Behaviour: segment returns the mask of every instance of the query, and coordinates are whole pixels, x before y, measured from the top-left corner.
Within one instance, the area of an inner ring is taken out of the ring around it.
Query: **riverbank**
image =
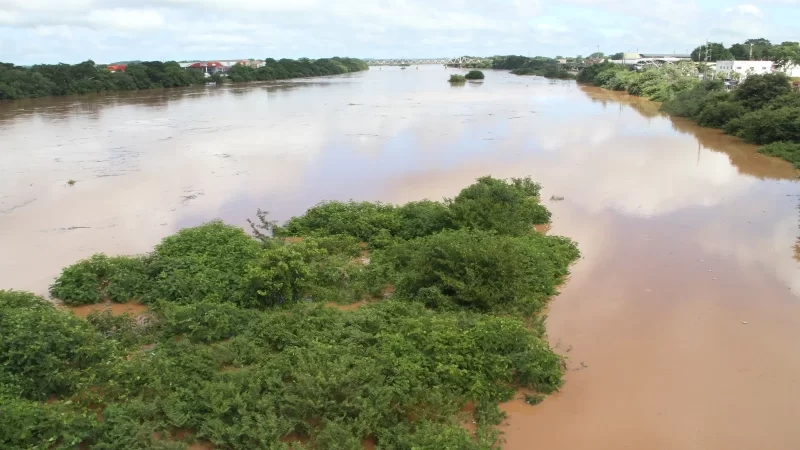
[[[663,103],[661,109],[665,112],[676,116],[690,118],[703,127],[718,128],[749,143],[764,145],[758,151],[764,154],[781,158],[792,163],[796,168],[800,168],[800,93],[793,91],[789,78],[780,73],[750,76],[733,91],[725,90],[722,80],[699,81],[695,75],[689,75],[677,65],[638,71],[632,71],[620,65],[606,62],[585,68],[578,76],[577,81],[612,90],[623,91]]]
[[[222,76],[215,74],[210,80],[200,69],[190,68],[183,69],[176,61],[161,62],[157,61],[132,63],[124,66],[124,71],[111,72],[104,66],[99,66],[90,60],[79,64],[38,65],[23,67],[0,63],[0,100],[76,95],[105,92],[130,91],[202,85],[209,81],[220,81]],[[236,65],[229,69],[228,74],[231,80],[236,82],[251,81],[267,81],[341,74],[369,69],[365,62],[356,58],[334,58],[313,60],[267,59],[265,66],[256,69],[243,65]]]

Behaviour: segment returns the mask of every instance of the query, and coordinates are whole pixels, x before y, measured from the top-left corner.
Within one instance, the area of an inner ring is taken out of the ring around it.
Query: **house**
[[[124,72],[127,68],[127,66],[123,64],[117,64],[113,65],[108,65],[106,69],[113,73],[116,72]]]
[[[744,79],[751,75],[772,73],[773,69],[773,61],[717,61],[716,66],[717,73],[722,75],[726,78],[737,78]]]
[[[208,62],[197,62],[192,64],[187,67],[190,68],[202,70],[206,74],[212,75],[218,72],[222,72],[226,70],[226,67],[222,63],[214,61],[210,61]]]

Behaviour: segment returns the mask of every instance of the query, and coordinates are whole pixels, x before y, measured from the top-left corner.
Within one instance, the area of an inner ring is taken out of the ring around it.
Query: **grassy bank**
[[[0,100],[84,94],[97,92],[126,91],[159,88],[183,87],[204,83],[208,80],[199,69],[184,69],[176,62],[141,62],[128,64],[124,72],[111,72],[104,66],[99,66],[90,60],[79,64],[35,65],[28,68],[0,62]],[[315,60],[304,59],[296,60],[282,59],[278,61],[271,59],[266,60],[266,66],[256,69],[241,65],[234,66],[229,73],[232,81],[256,81],[277,80],[312,76],[333,75],[368,69],[366,63],[358,59],[346,58],[331,58]],[[218,76],[214,81],[220,81]]]
[[[623,91],[657,101],[663,102],[662,111],[673,115],[690,118],[702,126],[717,128],[751,143],[764,145],[758,150],[765,154],[782,158],[800,168],[800,93],[793,92],[788,78],[782,74],[751,75],[733,91],[726,91],[721,80],[700,81],[689,65],[680,64],[641,71],[632,71],[617,64],[605,63],[588,67],[579,74],[578,81],[609,89]]]
[[[249,235],[239,228],[215,221],[166,237],[148,255],[115,257],[97,255],[65,268],[49,292],[68,305],[137,301],[149,305],[149,313],[139,318],[92,312],[85,321],[28,292],[0,291],[0,405],[0,448],[182,449],[193,442],[219,449],[259,448],[362,449],[366,443],[393,449],[435,448],[488,449],[500,446],[496,426],[504,417],[497,404],[510,399],[520,387],[546,395],[561,387],[564,361],[550,349],[544,337],[542,310],[580,253],[569,239],[535,233],[532,225],[549,222],[550,213],[538,200],[540,186],[529,179],[499,180],[485,176],[450,200],[413,202],[401,206],[362,202],[324,202],[279,226],[260,210]],[[349,311],[334,306],[353,303],[364,305]],[[474,434],[462,424],[475,421]]]

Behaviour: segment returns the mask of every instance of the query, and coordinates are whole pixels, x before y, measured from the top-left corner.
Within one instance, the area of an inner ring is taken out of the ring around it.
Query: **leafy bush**
[[[555,287],[566,273],[567,267],[578,255],[576,247],[571,245],[557,247],[547,244],[551,238],[534,233],[518,237],[497,235],[493,233],[478,231],[458,230],[443,232],[407,243],[407,258],[401,269],[395,292],[397,296],[423,302],[426,306],[437,309],[464,308],[487,312],[520,311],[529,314],[539,311],[544,305],[546,298],[555,293]]]
[[[44,400],[50,395],[69,395],[80,387],[92,381],[92,366],[108,360],[114,355],[114,348],[111,342],[105,340],[84,321],[69,314],[57,310],[53,304],[32,294],[18,291],[0,291],[0,329],[2,333],[0,340],[0,385],[18,386],[23,398],[34,400]]]
[[[449,79],[448,81],[451,83],[461,83],[466,81],[466,77],[465,76],[456,74],[452,74]]]
[[[760,147],[758,151],[763,154],[779,157],[792,163],[796,168],[800,168],[800,143],[796,142],[773,142],[773,143]]]
[[[697,116],[696,119],[698,123],[703,126],[721,128],[730,121],[741,116],[747,112],[746,108],[739,103],[731,101],[725,101],[721,102],[708,103]]]
[[[410,239],[430,235],[446,229],[453,229],[456,227],[451,209],[445,203],[426,200],[411,202],[397,208],[396,211],[399,217],[400,227],[396,230],[396,235],[403,239]]]
[[[155,249],[152,255],[151,274],[154,278],[146,301],[164,300],[184,303],[201,300],[211,295],[222,300],[238,301],[246,267],[257,258],[261,250],[259,241],[249,236],[240,228],[228,225],[218,221],[213,221],[197,227],[184,229],[175,234],[164,239]]]
[[[464,77],[465,79],[470,80],[481,80],[485,78],[485,77],[482,71],[476,70],[470,70]]]
[[[0,448],[7,449],[43,449],[64,450],[77,448],[80,443],[91,437],[97,425],[94,413],[88,412],[75,412],[61,404],[54,404],[50,405],[21,398],[13,389],[4,389],[0,385]]]
[[[800,142],[800,108],[785,107],[777,109],[762,109],[750,112],[728,122],[723,128],[726,133],[733,134],[749,142],[760,144],[765,144],[779,141]]]
[[[734,99],[751,111],[757,110],[765,106],[766,104],[775,99],[791,92],[791,87],[788,77],[780,72],[774,74],[752,75],[747,77],[737,88],[734,93]]]
[[[276,236],[325,235],[347,235],[352,236],[364,242],[369,242],[382,230],[387,230],[391,234],[401,226],[394,206],[379,203],[361,202],[344,202],[332,201],[321,203],[309,209],[304,215],[292,218],[281,227],[276,227],[275,232]]]
[[[147,263],[144,258],[136,257],[109,257],[103,254],[96,254],[91,257],[66,268],[50,287],[50,295],[61,300],[68,305],[95,304],[107,299],[120,303],[124,303],[136,298],[140,298],[144,294],[147,283]]]
[[[231,303],[214,301],[212,298],[186,305],[167,303],[160,304],[159,311],[163,320],[161,331],[166,337],[184,337],[193,342],[216,342],[233,336],[246,327],[249,321],[253,316],[253,312],[238,307]]]
[[[462,190],[450,205],[455,223],[460,227],[467,227],[479,230],[492,230],[502,234],[521,234],[529,232],[534,224],[548,223],[550,216],[550,212],[538,202],[540,187],[529,178],[519,179],[512,178],[509,182],[491,177],[483,177],[478,179],[476,183]]]

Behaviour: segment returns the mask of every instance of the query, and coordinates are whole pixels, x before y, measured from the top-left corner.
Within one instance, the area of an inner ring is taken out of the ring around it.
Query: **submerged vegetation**
[[[462,83],[466,81],[466,77],[463,75],[456,74],[452,74],[449,79],[448,81],[451,83]]]
[[[578,80],[613,90],[622,90],[654,100],[663,102],[662,110],[670,114],[692,119],[702,126],[720,128],[726,133],[755,144],[769,144],[759,149],[762,153],[783,158],[800,169],[800,93],[792,91],[789,79],[781,73],[748,76],[734,91],[725,90],[723,81],[718,79],[701,80],[683,64],[634,72],[616,64],[605,63],[588,67],[580,73]]]
[[[483,72],[478,70],[471,70],[463,77],[468,80],[482,80],[486,77],[485,76]]]
[[[239,228],[215,221],[168,236],[147,255],[126,258],[97,255],[66,268],[51,287],[51,294],[69,305],[138,300],[151,308],[143,317],[93,312],[85,321],[32,294],[0,290],[0,416],[0,448],[17,448],[178,449],[199,441],[220,449],[253,448],[361,449],[367,441],[382,449],[490,449],[499,446],[497,427],[503,416],[497,405],[523,387],[533,401],[561,387],[564,362],[544,341],[541,311],[579,253],[570,239],[537,234],[532,225],[548,221],[550,213],[538,202],[539,186],[528,178],[505,181],[485,176],[451,200],[414,202],[400,206],[361,202],[324,202],[279,226],[260,211],[253,238]],[[354,302],[373,299],[360,308],[344,311],[327,304]],[[461,425],[465,419],[478,424],[474,434]],[[462,412],[468,403],[476,406],[469,419]]]

